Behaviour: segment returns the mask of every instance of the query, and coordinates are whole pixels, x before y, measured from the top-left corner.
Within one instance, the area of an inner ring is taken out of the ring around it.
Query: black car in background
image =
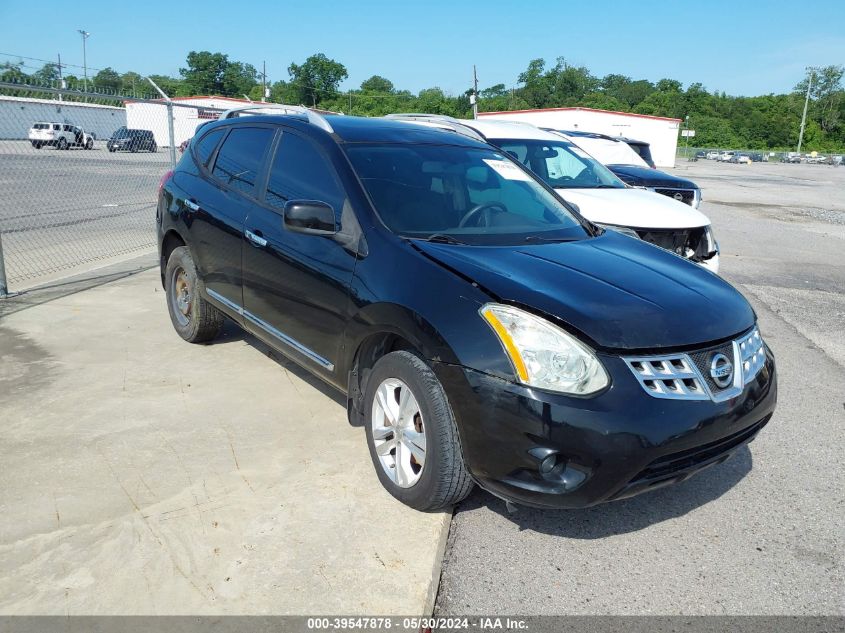
[[[775,360],[758,330],[755,313],[743,296],[723,279],[663,249],[590,223],[507,153],[462,132],[406,122],[348,116],[322,116],[304,108],[285,106],[288,114],[245,116],[250,108],[233,111],[199,131],[174,169],[161,179],[156,217],[162,283],[172,324],[182,339],[199,344],[216,338],[226,317],[346,395],[350,423],[362,427],[380,483],[397,499],[419,510],[438,510],[467,496],[474,482],[504,499],[545,507],[580,507],[623,498],[679,481],[724,460],[754,438],[772,416],[776,401]],[[304,419],[293,424],[294,432],[312,433]]]
[[[119,127],[105,145],[110,152],[121,151],[125,151],[136,152],[140,151],[157,152],[158,148],[152,131],[148,130]]]

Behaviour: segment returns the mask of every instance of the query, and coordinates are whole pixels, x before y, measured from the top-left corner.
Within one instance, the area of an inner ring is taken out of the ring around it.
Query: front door
[[[253,333],[336,384],[338,379],[334,372],[346,324],[350,286],[357,255],[333,237],[309,235],[288,231],[283,224],[283,207],[288,200],[317,200],[329,204],[334,210],[337,221],[356,222],[333,165],[323,151],[306,138],[284,128],[271,164],[263,204],[254,206],[246,219],[243,261],[244,322]]]

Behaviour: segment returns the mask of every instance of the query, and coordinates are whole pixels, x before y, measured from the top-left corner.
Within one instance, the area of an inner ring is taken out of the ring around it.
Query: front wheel
[[[384,356],[375,364],[367,382],[364,409],[368,416],[366,428],[368,446],[379,480],[391,495],[407,505],[421,511],[436,511],[452,506],[467,496],[474,486],[463,461],[455,419],[443,388],[431,368],[417,356],[407,351],[397,351]]]
[[[63,137],[61,138],[60,138],[57,144],[57,148],[60,150],[67,150],[69,146],[67,140]]]
[[[185,246],[174,249],[168,260],[165,271],[165,287],[168,309],[172,323],[178,334],[185,340],[192,343],[200,343],[212,340],[220,333],[224,319],[223,314],[201,296],[201,291],[204,287],[202,281],[199,277],[189,249]]]
[[[153,142],[148,150],[152,153],[156,153],[158,148],[155,142]]]
[[[94,140],[89,138],[85,144],[85,149],[88,150],[92,150],[94,145],[93,141]]]

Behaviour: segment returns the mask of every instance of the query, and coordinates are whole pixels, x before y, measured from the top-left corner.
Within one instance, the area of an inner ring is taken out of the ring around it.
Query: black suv
[[[630,186],[642,187],[672,198],[696,208],[700,207],[701,197],[701,190],[694,182],[656,169],[650,150],[650,145],[645,142],[621,137],[617,137],[596,133],[576,131],[562,131],[566,135],[572,137],[575,143],[579,137],[589,137],[625,143],[649,166],[626,164],[609,164],[605,165],[621,180]]]
[[[755,437],[774,412],[776,397],[775,362],[757,327],[755,314],[745,299],[723,279],[658,247],[591,224],[505,152],[453,130],[401,121],[321,115],[291,106],[287,114],[246,116],[235,111],[201,129],[174,170],[162,178],[156,215],[162,279],[173,327],[188,342],[212,341],[227,317],[346,395],[351,423],[364,426],[372,460],[381,482],[396,498],[422,511],[442,508],[463,499],[475,482],[504,499],[546,507],[579,507],[625,497],[677,481],[726,458]]]
[[[106,143],[107,149],[111,152],[123,150],[133,152],[144,151],[157,152],[158,148],[152,131],[148,130],[136,129],[121,127],[116,130],[110,139]]]

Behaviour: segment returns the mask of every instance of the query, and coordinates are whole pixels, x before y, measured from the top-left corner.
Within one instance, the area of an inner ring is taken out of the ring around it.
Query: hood
[[[693,228],[710,225],[710,221],[704,214],[690,206],[666,196],[648,190],[628,188],[621,189],[589,189],[564,188],[555,190],[564,200],[576,204],[584,216],[592,222],[639,228],[662,229]]]
[[[615,164],[607,166],[611,171],[629,184],[641,186],[696,189],[699,187],[692,181],[672,175],[662,171],[634,165],[620,165]]]
[[[416,241],[415,245],[433,259],[474,281],[501,300],[521,305],[556,318],[585,335],[589,342],[605,349],[630,350],[694,347],[735,336],[751,327],[755,321],[754,311],[740,293],[717,275],[661,249],[612,231],[606,231],[603,235],[574,242],[500,247],[447,245]]]

